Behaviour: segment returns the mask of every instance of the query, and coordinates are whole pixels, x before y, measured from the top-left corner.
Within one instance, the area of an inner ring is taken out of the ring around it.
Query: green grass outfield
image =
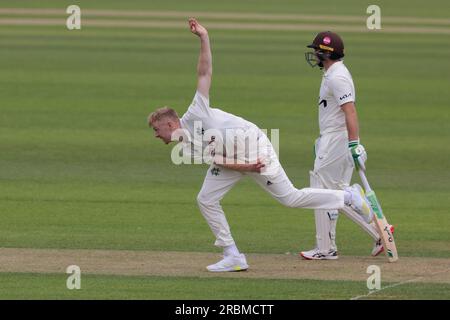
[[[23,274],[6,273],[0,275],[1,286],[0,293],[3,299],[142,299],[162,300],[187,299],[215,300],[220,299],[232,300],[239,299],[291,300],[324,299],[349,299],[359,297],[368,293],[365,283],[352,281],[286,280],[225,279],[221,278],[165,277],[106,276],[87,275],[82,277],[80,290],[67,290],[66,285],[66,276],[59,274]],[[448,293],[449,286],[444,284],[425,284],[409,283],[404,285],[383,290],[361,298],[366,299],[410,299],[437,300],[445,298]],[[389,286],[389,282],[383,285]]]
[[[0,228],[0,247],[188,251],[215,251],[212,235],[195,203],[207,166],[175,166],[170,161],[170,148],[153,138],[145,117],[157,106],[170,105],[182,115],[195,93],[198,40],[185,28],[142,28],[86,27],[70,32],[64,27],[64,9],[71,1],[39,1],[39,8],[62,8],[63,25],[57,26],[0,25]],[[346,62],[355,81],[362,142],[368,151],[368,175],[390,222],[396,225],[396,241],[400,256],[450,258],[450,183],[449,111],[450,34],[436,34],[367,32],[343,32],[346,48]],[[303,57],[305,46],[315,35],[314,31],[210,30],[215,72],[210,96],[212,105],[248,119],[263,128],[280,128],[280,159],[293,183],[299,188],[309,185],[308,171],[313,163],[312,146],[318,132],[316,103],[321,77],[321,71],[309,68]],[[0,298],[143,298],[194,299],[211,298],[213,288],[223,286],[225,292],[215,298],[307,299],[326,298],[346,299],[366,292],[365,283],[299,280],[292,281],[243,279],[195,278],[86,276],[82,292],[73,293],[60,286],[66,275],[13,274],[0,274]],[[243,180],[224,198],[223,205],[239,248],[244,252],[265,253],[295,252],[313,247],[315,231],[313,213],[309,210],[295,210],[282,207],[250,180]],[[176,11],[255,12],[290,14],[325,14],[366,16],[367,2],[343,1],[337,10],[329,4],[298,1],[266,1],[256,7],[256,1],[198,1],[188,6],[186,1],[79,1],[80,8]],[[448,17],[448,2],[381,1],[382,15],[443,19]],[[372,240],[344,216],[338,222],[337,241],[341,255],[369,256]],[[407,284],[375,294],[370,298],[450,298],[449,284]],[[38,7],[32,2],[5,1],[0,7]],[[160,19],[156,21],[179,23],[180,18]],[[448,30],[448,24],[436,26]]]

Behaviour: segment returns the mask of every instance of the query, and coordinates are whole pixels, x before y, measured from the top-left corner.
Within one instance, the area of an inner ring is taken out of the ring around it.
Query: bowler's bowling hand
[[[204,36],[208,34],[207,29],[200,24],[198,22],[195,18],[190,18],[188,21],[191,32],[199,36],[200,37]]]

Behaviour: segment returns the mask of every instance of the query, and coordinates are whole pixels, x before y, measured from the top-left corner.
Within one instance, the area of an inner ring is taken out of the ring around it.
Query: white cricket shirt
[[[320,89],[319,106],[319,120],[320,134],[322,135],[327,133],[346,130],[345,114],[341,108],[342,105],[349,102],[355,102],[355,90],[351,74],[343,63],[342,61],[337,61],[324,73]]]
[[[234,130],[238,129],[247,130],[251,128],[257,128],[256,125],[242,118],[215,108],[211,108],[209,104],[209,99],[205,97],[199,92],[197,91],[191,104],[186,112],[180,120],[181,126],[184,129],[188,130],[192,140],[195,137],[203,138],[201,136],[208,130],[215,130],[219,131],[225,140],[227,130]],[[200,122],[201,126],[197,126]]]
[[[221,136],[223,145],[228,147],[229,143],[236,146],[237,150],[235,150],[237,159],[245,161],[255,161],[259,159],[264,162],[266,166],[261,174],[269,175],[277,172],[281,166],[272,145],[264,133],[254,124],[242,118],[215,108],[210,108],[209,103],[209,99],[205,97],[197,91],[192,102],[187,111],[180,120],[181,128],[188,131],[190,136],[190,143],[200,147],[201,145],[204,151],[210,140],[214,140],[218,144],[220,139],[210,139],[215,132]],[[245,137],[249,138],[247,146],[245,141]],[[221,151],[216,148],[216,154]],[[195,150],[194,155],[196,154],[197,150]]]
[[[189,133],[188,141],[184,142],[191,144],[192,152],[194,156],[198,159],[201,155],[210,154],[213,149],[215,154],[226,154],[222,147],[234,149],[235,141],[235,137],[243,136],[245,132],[256,128],[255,133],[258,128],[256,125],[242,118],[215,108],[211,108],[209,104],[209,99],[197,91],[191,104],[186,112],[180,120],[181,128]],[[241,143],[239,148],[239,152],[246,152]],[[228,153],[232,153],[231,149],[227,149]]]

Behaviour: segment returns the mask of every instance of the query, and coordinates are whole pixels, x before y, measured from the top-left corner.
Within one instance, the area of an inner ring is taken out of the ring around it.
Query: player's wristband
[[[359,139],[357,140],[352,140],[348,142],[348,146],[350,149],[359,145],[360,142]]]

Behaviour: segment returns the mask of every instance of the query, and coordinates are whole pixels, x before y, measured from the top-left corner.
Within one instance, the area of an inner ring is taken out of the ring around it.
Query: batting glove
[[[365,170],[365,163],[367,159],[367,154],[364,147],[359,142],[359,140],[352,140],[354,141],[349,141],[349,148],[355,164],[355,166],[357,170],[360,168],[364,170]]]

